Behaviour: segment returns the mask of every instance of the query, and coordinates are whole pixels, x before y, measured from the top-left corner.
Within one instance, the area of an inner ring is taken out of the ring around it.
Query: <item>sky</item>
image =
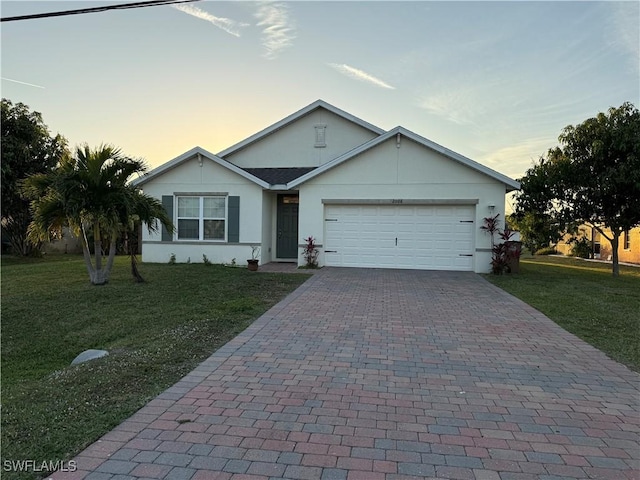
[[[513,178],[518,178],[556,143],[561,130],[629,100],[640,108],[640,2],[415,1],[411,2],[365,1],[225,2],[201,1],[177,6],[164,6],[1,23],[1,96],[40,112],[51,131],[67,137],[70,146],[114,144],[129,156],[143,158],[152,169],[198,145],[215,154],[319,99],[386,130],[399,125]],[[1,1],[1,17],[106,5],[104,1]]]

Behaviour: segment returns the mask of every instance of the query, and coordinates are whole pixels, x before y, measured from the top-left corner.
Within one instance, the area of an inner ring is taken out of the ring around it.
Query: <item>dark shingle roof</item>
[[[318,167],[294,167],[286,168],[244,168],[245,171],[267,182],[271,185],[276,185],[285,184],[313,170]]]

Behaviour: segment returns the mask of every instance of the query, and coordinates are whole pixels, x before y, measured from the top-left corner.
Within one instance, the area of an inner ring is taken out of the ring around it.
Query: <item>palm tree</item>
[[[68,226],[77,237],[81,239],[86,267],[92,284],[100,285],[108,282],[116,251],[116,242],[129,228],[133,221],[145,222],[150,231],[156,231],[159,222],[172,231],[174,226],[159,200],[144,194],[128,182],[132,175],[145,173],[146,169],[143,161],[124,156],[119,149],[109,145],[102,145],[95,150],[85,145],[77,148],[75,156],[65,156],[53,171],[28,177],[24,183],[24,190],[32,200],[31,204],[33,219],[29,229],[29,236],[34,239],[48,239],[52,232]],[[94,258],[92,262],[89,242],[93,236]],[[108,246],[107,265],[103,265],[104,248]]]

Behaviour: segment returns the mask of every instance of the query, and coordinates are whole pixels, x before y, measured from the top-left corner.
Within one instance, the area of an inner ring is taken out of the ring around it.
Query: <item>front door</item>
[[[279,194],[277,201],[277,232],[276,257],[280,259],[297,259],[298,249],[298,205],[299,199],[298,195],[290,194]]]

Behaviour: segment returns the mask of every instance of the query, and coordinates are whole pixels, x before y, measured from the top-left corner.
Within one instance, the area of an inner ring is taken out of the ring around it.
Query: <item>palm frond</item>
[[[112,243],[128,231],[132,231],[139,222],[145,222],[150,232],[157,231],[159,224],[174,232],[172,220],[167,214],[160,201],[146,194],[128,181],[132,176],[147,171],[143,160],[125,156],[119,149],[111,145],[102,145],[94,149],[85,144],[77,147],[74,156],[63,158],[57,168],[47,174],[35,175],[26,180],[23,187],[32,200],[33,221],[29,233],[33,238],[48,239],[51,232],[66,226],[86,240],[86,234],[92,231],[99,242]]]

